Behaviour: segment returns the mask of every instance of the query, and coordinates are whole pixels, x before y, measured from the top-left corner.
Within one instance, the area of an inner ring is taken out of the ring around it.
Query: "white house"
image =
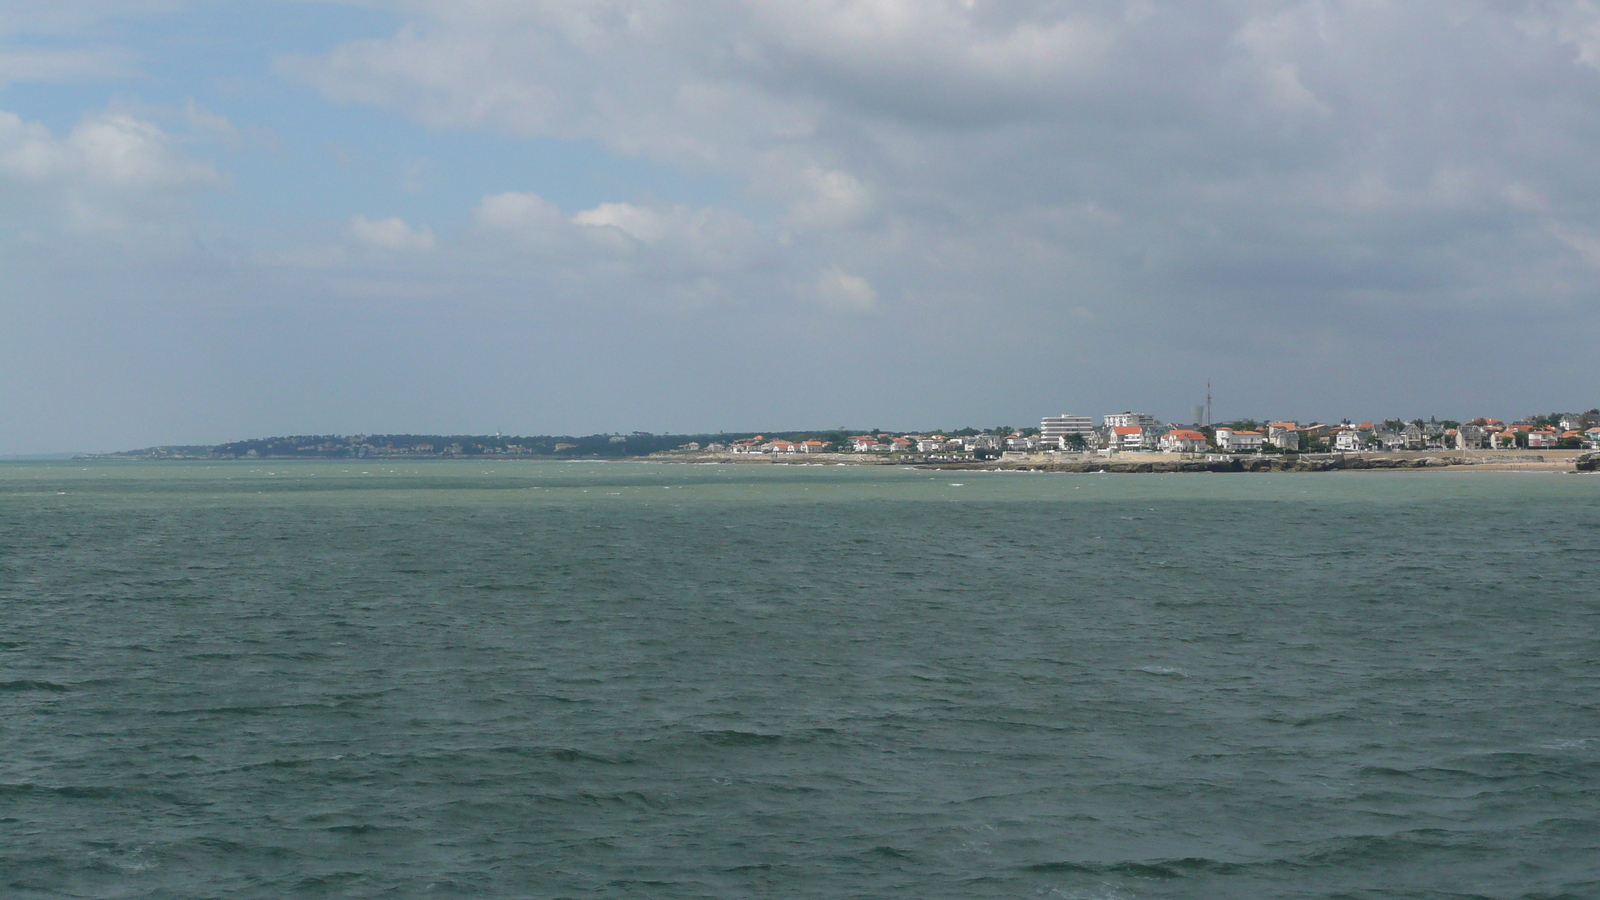
[[[1179,429],[1173,429],[1161,437],[1158,443],[1160,449],[1165,452],[1202,452],[1207,449],[1208,443],[1204,434],[1198,431]]]
[[[1118,450],[1129,451],[1139,451],[1145,449],[1146,439],[1146,429],[1135,425],[1128,426],[1111,426],[1111,431],[1115,442],[1113,446]]]
[[[1218,428],[1215,432],[1215,439],[1218,449],[1227,452],[1250,452],[1259,451],[1265,439],[1264,435],[1258,431],[1248,430],[1236,430],[1228,428]]]
[[[1533,429],[1527,433],[1528,449],[1553,449],[1559,444],[1559,434],[1551,428]]]
[[[1266,440],[1281,449],[1290,450],[1299,450],[1299,434],[1297,422],[1274,422],[1267,425]]]

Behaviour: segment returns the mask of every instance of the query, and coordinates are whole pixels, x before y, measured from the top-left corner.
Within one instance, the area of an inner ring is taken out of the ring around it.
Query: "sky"
[[[1215,419],[1512,418],[1600,405],[1600,3],[1406,0],[1174,2],[1077,0],[6,0],[0,4],[0,454],[100,451],[286,434],[695,432],[839,427],[899,429],[1036,424],[1040,416],[1137,410],[1184,422],[1211,384]]]

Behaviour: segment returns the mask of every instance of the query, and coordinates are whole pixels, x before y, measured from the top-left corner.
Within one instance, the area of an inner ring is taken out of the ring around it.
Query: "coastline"
[[[932,460],[868,454],[791,454],[669,453],[633,458],[638,461],[684,464],[905,466],[934,471],[995,471],[1132,474],[1183,473],[1451,471],[1456,472],[1539,472],[1572,473],[1597,470],[1600,454],[1578,450],[1534,451],[1407,451],[1380,453],[1239,455],[1124,452],[1113,454],[1008,454],[992,460]]]

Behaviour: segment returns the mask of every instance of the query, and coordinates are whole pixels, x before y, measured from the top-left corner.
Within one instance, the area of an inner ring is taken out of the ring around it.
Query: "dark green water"
[[[1597,898],[1600,877],[1600,477],[1448,472],[1246,476],[956,475],[885,469],[559,463],[295,464],[48,464],[0,464],[0,895],[10,898],[528,897]]]

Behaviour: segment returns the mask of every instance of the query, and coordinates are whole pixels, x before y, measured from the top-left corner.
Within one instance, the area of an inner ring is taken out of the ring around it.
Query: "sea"
[[[1134,475],[928,471],[898,466],[687,465],[579,461],[60,461],[0,463],[0,898],[1075,898],[1600,898],[1600,476],[1473,471]]]

